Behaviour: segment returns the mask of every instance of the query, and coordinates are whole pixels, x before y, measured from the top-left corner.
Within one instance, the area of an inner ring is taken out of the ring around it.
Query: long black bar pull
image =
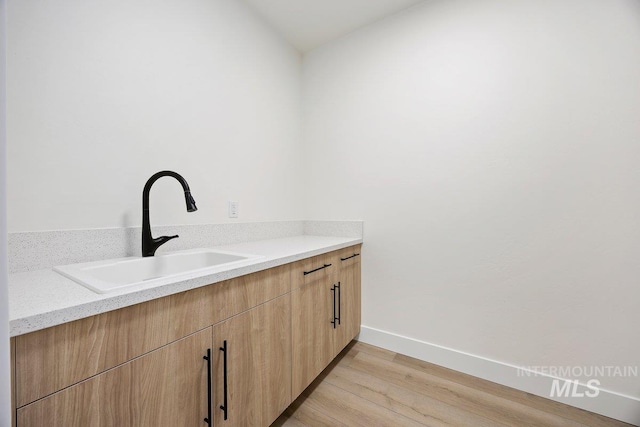
[[[308,271],[303,272],[303,275],[307,275],[323,269],[331,266],[333,264],[325,264],[322,266],[317,268],[307,272]]]
[[[336,295],[337,297],[336,290],[340,288],[336,285],[334,285],[331,289],[331,290],[333,294],[333,320],[329,323],[332,323],[334,328],[335,330],[339,322],[339,319],[336,315]]]
[[[223,398],[223,405],[220,406],[220,409],[224,411],[224,420],[228,420],[228,378],[227,367],[228,369],[227,362],[227,342],[228,341],[224,340],[223,345],[220,349],[223,353],[223,387],[224,391]]]
[[[342,309],[340,306],[340,297],[342,296],[342,292],[340,284],[340,282],[338,282],[338,326],[340,323],[340,319],[342,316]]]
[[[341,323],[341,282],[338,282],[337,288],[338,294],[338,318],[337,316],[338,325],[342,324]]]
[[[360,255],[361,254],[354,254],[350,256],[345,258],[341,258],[340,257],[341,261],[345,261],[349,259],[353,258]]]
[[[207,361],[207,392],[208,410],[208,414],[207,418],[204,418],[204,422],[211,426],[213,424],[212,415],[212,377],[211,373],[212,369],[211,353],[211,349],[207,349],[207,355],[202,358]]]

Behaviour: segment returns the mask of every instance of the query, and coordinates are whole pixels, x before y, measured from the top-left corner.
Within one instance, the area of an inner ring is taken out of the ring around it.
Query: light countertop
[[[102,294],[96,293],[50,269],[44,269],[13,274],[9,275],[9,299],[10,333],[12,337],[68,322],[166,296],[296,261],[302,259],[362,243],[362,238],[327,237],[303,235],[299,236],[257,241],[224,246],[214,246],[219,250],[265,256],[254,263],[247,265],[231,267],[215,273],[194,273],[190,276],[184,276],[179,280],[171,279],[147,289],[140,289]]]

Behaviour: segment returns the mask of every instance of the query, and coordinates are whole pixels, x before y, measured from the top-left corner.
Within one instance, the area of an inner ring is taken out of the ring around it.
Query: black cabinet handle
[[[328,267],[332,265],[333,264],[325,264],[322,266],[317,268],[307,272],[308,271],[303,272],[303,275],[307,275],[323,269]]]
[[[211,365],[211,349],[207,349],[207,355],[202,358],[207,361],[207,394],[208,410],[208,414],[207,418],[204,418],[204,422],[211,426],[212,424],[212,392],[211,388],[212,384]]]
[[[227,362],[227,341],[224,339],[223,346],[218,349],[223,352],[223,387],[224,391],[223,398],[223,405],[220,406],[220,409],[224,411],[224,420],[228,420],[228,380],[227,367],[228,369]]]
[[[338,316],[337,321],[338,319],[338,325],[342,324],[341,323],[341,282],[338,282],[337,288],[338,292]]]
[[[345,258],[341,258],[341,261],[345,261],[349,259],[353,258],[357,256],[360,256],[360,254],[354,254],[350,256]]]
[[[339,287],[335,284],[330,290],[332,291],[333,295],[333,318],[334,319],[329,322],[333,324],[334,329],[337,329],[336,328],[339,323],[339,317],[336,317],[336,298],[337,296],[336,291],[337,289],[339,293]]]

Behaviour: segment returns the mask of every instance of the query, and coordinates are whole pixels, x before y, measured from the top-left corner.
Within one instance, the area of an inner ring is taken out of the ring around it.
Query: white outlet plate
[[[228,204],[228,214],[229,218],[238,218],[239,212],[238,214],[239,206],[239,205],[237,201],[229,201]]]

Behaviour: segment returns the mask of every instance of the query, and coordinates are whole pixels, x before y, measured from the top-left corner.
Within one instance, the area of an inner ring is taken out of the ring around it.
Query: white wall
[[[365,252],[363,278],[363,325],[518,366],[543,365],[639,365],[640,343],[636,327],[640,322],[640,131],[640,2],[633,0],[500,1],[432,0],[306,54],[303,67],[305,158],[315,160],[307,166],[307,217],[327,219],[357,218],[365,220]],[[640,398],[639,378],[603,378],[603,388]]]
[[[157,182],[151,196],[152,225],[227,222],[227,199],[240,201],[240,221],[300,219],[302,210],[300,175],[300,54],[271,30],[242,2],[234,0],[123,0],[92,2],[77,0],[10,0],[8,4],[8,216],[8,231],[21,231],[140,225],[141,193],[147,178],[157,171],[169,168],[182,174],[189,182],[200,211],[186,214],[180,185],[167,177]]]
[[[6,190],[6,161],[5,150],[6,146],[5,95],[5,71],[6,67],[5,60],[5,49],[6,43],[5,30],[6,4],[5,0],[0,0],[0,380],[0,427],[9,427],[11,423],[10,384],[9,341],[9,319],[7,273],[6,226],[6,202],[5,198]]]
[[[158,169],[175,169],[189,180],[200,211],[186,214],[178,185],[166,178],[157,183],[152,196],[153,224],[225,222],[227,199],[239,200],[242,221],[294,219],[362,219],[366,220],[363,317],[364,325],[516,365],[638,365],[640,305],[640,251],[639,146],[640,4],[634,0],[583,0],[511,2],[494,0],[432,0],[307,54],[304,67],[304,151],[300,146],[300,56],[248,10],[244,3],[233,0],[81,1],[10,0],[8,15],[8,231],[138,225],[143,182]],[[640,398],[637,379],[607,378],[603,387]]]

